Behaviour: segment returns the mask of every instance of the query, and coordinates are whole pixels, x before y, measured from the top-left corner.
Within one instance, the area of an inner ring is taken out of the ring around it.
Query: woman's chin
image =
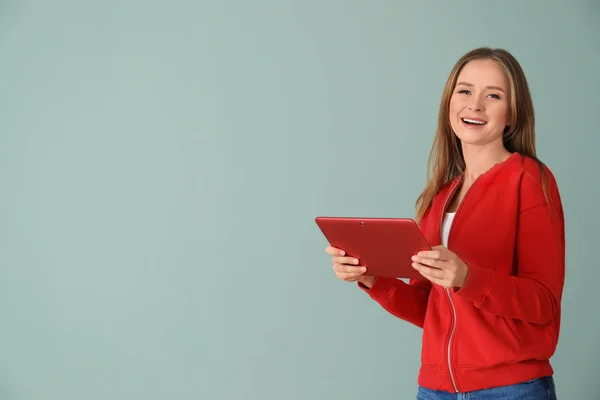
[[[493,137],[489,135],[478,134],[471,132],[462,133],[458,133],[457,136],[460,140],[463,146],[465,145],[474,146],[488,146],[497,141],[502,146],[502,140],[501,135],[497,137]]]

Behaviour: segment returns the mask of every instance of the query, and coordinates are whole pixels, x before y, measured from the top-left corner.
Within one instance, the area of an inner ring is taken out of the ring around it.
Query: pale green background
[[[0,398],[12,400],[185,399],[410,399],[415,397],[420,348],[420,330],[389,315],[353,285],[334,279],[324,240],[313,221],[316,215],[412,216],[414,200],[424,185],[425,165],[434,130],[441,90],[452,65],[466,50],[482,45],[504,47],[513,52],[527,72],[536,107],[539,155],[555,173],[562,193],[567,221],[568,259],[562,336],[554,362],[559,396],[564,399],[600,399],[600,314],[598,304],[600,225],[598,202],[600,79],[600,4],[596,1],[516,1],[430,2],[313,0],[201,1],[152,1],[4,0],[0,6]]]

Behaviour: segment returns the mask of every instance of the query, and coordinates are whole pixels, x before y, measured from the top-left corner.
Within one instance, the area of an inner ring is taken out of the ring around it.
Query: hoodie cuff
[[[392,296],[394,292],[396,287],[395,282],[396,284],[397,279],[393,278],[381,277],[377,277],[373,285],[369,288],[359,282],[357,282],[359,288],[365,292],[374,300],[380,303],[384,303]]]
[[[472,302],[477,306],[479,306],[484,302],[486,297],[491,290],[493,282],[493,275],[492,271],[488,269],[484,269],[469,265],[468,268],[467,278],[463,287],[456,290],[456,294]]]

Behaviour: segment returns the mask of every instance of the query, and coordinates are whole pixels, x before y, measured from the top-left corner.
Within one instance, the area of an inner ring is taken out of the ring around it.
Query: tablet
[[[360,266],[365,266],[367,270],[364,275],[386,277],[403,278],[410,279],[421,275],[412,267],[411,257],[421,251],[430,250],[431,247],[414,220],[409,218],[366,218],[344,217],[317,217],[315,221],[331,246],[346,251],[346,256],[358,258]]]

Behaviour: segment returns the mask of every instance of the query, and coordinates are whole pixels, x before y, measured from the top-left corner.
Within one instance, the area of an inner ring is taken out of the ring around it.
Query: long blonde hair
[[[524,72],[514,56],[504,49],[492,49],[488,47],[482,47],[471,50],[459,59],[452,70],[447,80],[442,94],[435,137],[428,160],[427,181],[425,188],[416,201],[416,218],[419,222],[433,202],[434,198],[444,184],[456,177],[463,174],[465,170],[465,163],[459,138],[455,135],[450,124],[449,113],[450,100],[459,74],[464,66],[470,61],[482,59],[490,59],[496,62],[506,75],[509,85],[510,113],[510,121],[503,135],[503,142],[506,149],[534,159],[540,166],[542,173],[542,180],[545,188],[545,179],[541,161],[536,157],[535,136],[535,122],[534,109],[528,84]]]

